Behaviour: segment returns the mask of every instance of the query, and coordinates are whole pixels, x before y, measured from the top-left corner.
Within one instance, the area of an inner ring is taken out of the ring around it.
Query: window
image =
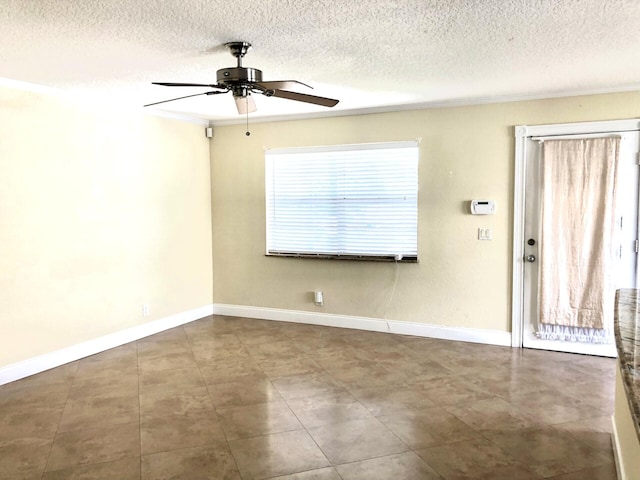
[[[418,143],[412,141],[388,143],[304,148],[268,149],[266,155],[267,255],[329,258],[417,261]]]

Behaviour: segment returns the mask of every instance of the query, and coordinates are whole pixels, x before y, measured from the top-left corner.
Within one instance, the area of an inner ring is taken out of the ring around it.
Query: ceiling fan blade
[[[226,89],[226,87],[220,86],[216,84],[206,84],[188,83],[184,83],[162,82],[152,82],[153,85],[169,86],[192,87],[206,87],[213,88]]]
[[[277,97],[314,104],[329,107],[333,107],[340,101],[338,100],[294,92],[284,90],[274,89],[271,96]]]
[[[302,85],[309,88],[314,89],[311,86],[299,81],[295,80],[284,80],[282,81],[276,81],[256,82],[256,85],[269,90],[276,89],[286,89],[295,88],[296,85]]]
[[[198,96],[203,95],[212,95],[217,94],[226,93],[226,91],[210,91],[212,92],[207,92],[195,94],[184,96],[179,97],[152,103],[144,105],[143,107],[146,107],[160,104],[169,102],[186,98]]]
[[[251,95],[248,95],[244,97],[234,97],[234,98],[238,112],[241,115],[254,112],[257,110],[254,99]]]

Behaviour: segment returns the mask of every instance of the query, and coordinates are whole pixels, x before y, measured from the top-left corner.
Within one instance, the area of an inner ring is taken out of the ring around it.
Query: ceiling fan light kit
[[[207,92],[184,96],[145,105],[145,107],[201,95],[211,95],[231,92],[235,100],[237,109],[239,114],[246,114],[256,111],[255,103],[251,95],[253,93],[281,98],[328,107],[332,107],[337,104],[338,100],[286,90],[283,89],[294,88],[297,84],[309,88],[313,88],[296,80],[272,81],[262,81],[262,70],[242,66],[242,59],[251,47],[249,42],[229,42],[224,45],[229,48],[230,52],[237,60],[237,66],[219,69],[216,76],[217,84],[176,83],[166,82],[151,82],[155,85],[189,87],[206,87],[215,89]]]

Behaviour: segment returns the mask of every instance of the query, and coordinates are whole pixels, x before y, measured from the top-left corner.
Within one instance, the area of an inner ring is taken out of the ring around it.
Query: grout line
[[[68,389],[64,404],[61,410],[60,416],[56,430],[54,434],[46,461],[44,465],[42,473],[41,478],[42,479],[47,471],[47,468],[54,445],[59,433],[61,422],[69,400],[70,394],[78,372],[80,361],[76,361],[76,367],[74,372],[69,381]],[[57,368],[64,367],[62,366]]]
[[[210,400],[220,429],[224,436],[226,447],[233,461],[239,477],[244,480],[242,473],[239,468],[238,462],[231,448],[227,434],[220,420],[218,409],[211,395],[210,387],[215,387],[215,385],[208,386],[202,373],[202,367],[199,361],[195,357],[193,349],[194,345],[189,335],[185,332],[191,351],[191,353],[194,357],[202,382],[205,387],[208,396]],[[215,332],[206,333],[215,337]],[[235,332],[232,333],[237,339],[241,343]]]

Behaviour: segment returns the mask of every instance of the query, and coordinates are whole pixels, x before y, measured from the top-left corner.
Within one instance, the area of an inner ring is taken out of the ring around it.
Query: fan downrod
[[[258,69],[242,67],[242,59],[251,47],[251,43],[238,41],[240,42],[230,42],[223,44],[229,48],[232,55],[237,58],[237,67],[224,68],[217,71],[217,79],[218,83],[232,89],[234,97],[238,96],[242,97],[246,97],[246,91],[241,93],[239,89],[246,90],[248,84],[254,83],[262,81],[262,72]]]
[[[238,62],[238,67],[242,67],[241,66],[242,59],[249,50],[251,48],[251,44],[247,42],[240,41],[238,42],[230,42],[223,44],[229,48],[232,55],[237,58]]]

